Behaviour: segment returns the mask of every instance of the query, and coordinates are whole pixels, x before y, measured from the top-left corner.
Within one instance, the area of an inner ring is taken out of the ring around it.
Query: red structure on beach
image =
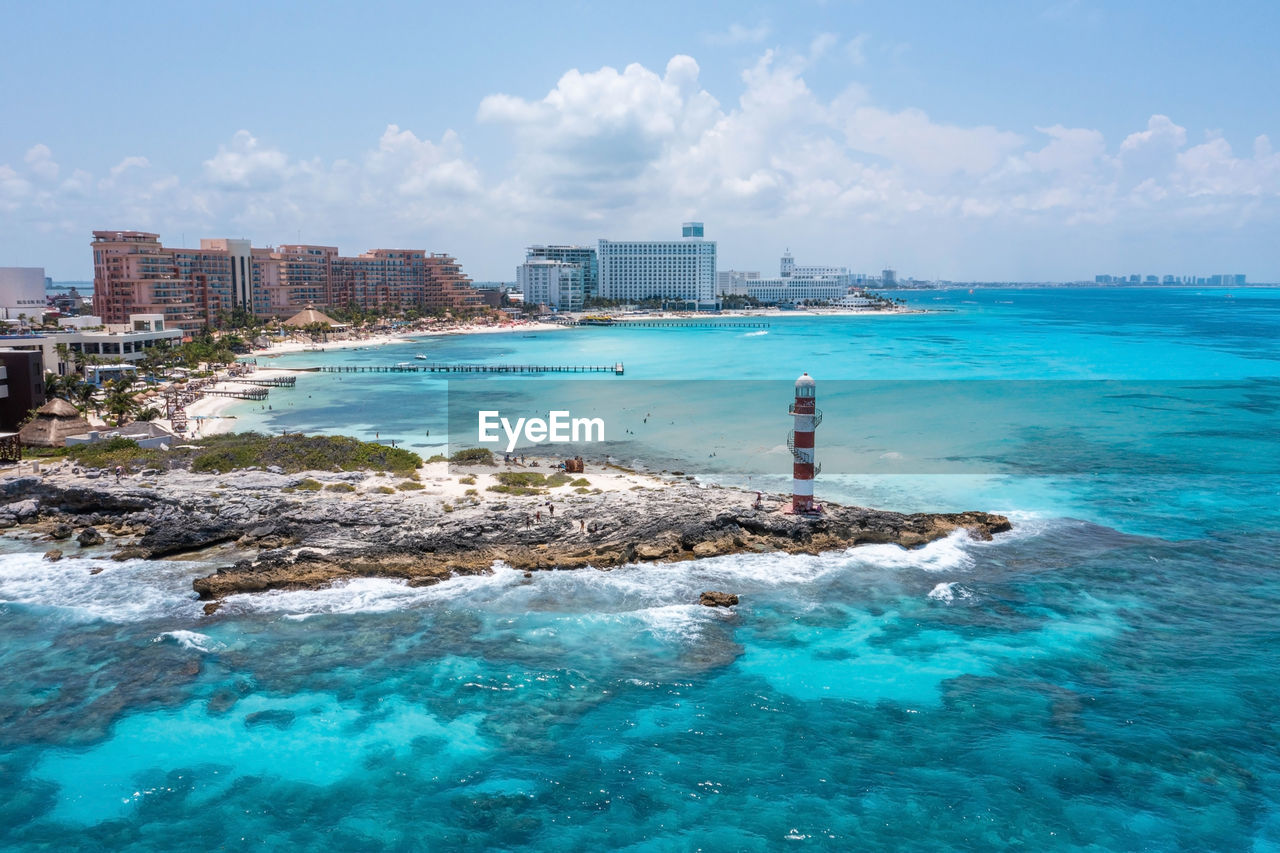
[[[816,407],[816,381],[805,372],[795,382],[795,401],[789,408],[789,412],[794,418],[794,429],[788,436],[788,446],[793,455],[793,494],[791,512],[796,513],[812,513],[821,512],[821,507],[814,502],[813,480],[821,467],[815,463],[815,430],[822,420],[822,414]]]

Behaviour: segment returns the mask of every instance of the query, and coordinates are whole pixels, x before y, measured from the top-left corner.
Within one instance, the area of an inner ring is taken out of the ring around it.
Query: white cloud
[[[247,234],[260,243],[302,239],[337,243],[350,252],[390,244],[456,251],[480,277],[507,276],[525,241],[668,235],[682,218],[702,218],[721,243],[721,264],[742,266],[741,254],[776,251],[782,243],[835,262],[875,269],[903,254],[929,267],[915,271],[963,274],[964,265],[1008,257],[1011,234],[1040,234],[1036,263],[1055,252],[1057,237],[1107,226],[1174,240],[1179,233],[1228,234],[1262,223],[1273,227],[1280,210],[1280,156],[1263,135],[1241,156],[1219,135],[1189,146],[1187,130],[1163,114],[1152,115],[1144,127],[1110,143],[1099,130],[1055,124],[1024,131],[940,120],[921,110],[878,103],[868,89],[852,81],[836,96],[817,95],[805,77],[836,64],[842,42],[822,34],[802,52],[765,51],[742,71],[740,90],[717,97],[705,88],[697,61],[677,54],[659,71],[640,65],[565,72],[541,98],[490,94],[477,105],[478,131],[505,140],[506,156],[481,165],[453,130],[430,139],[392,123],[366,147],[331,162],[302,158],[242,130],[171,174],[141,155],[128,156],[96,177],[84,168],[61,168],[46,145],[32,145],[18,164],[0,164],[0,225],[83,235],[95,227],[146,227],[167,234]]]
[[[230,143],[219,146],[217,154],[204,163],[205,176],[214,184],[225,189],[265,189],[278,186],[288,177],[290,166],[287,156],[279,150],[263,146],[248,130],[240,130],[233,137]]]
[[[110,169],[110,176],[114,178],[118,177],[129,169],[139,168],[144,169],[150,166],[148,158],[141,156],[129,156],[124,158],[117,164]]]
[[[736,22],[730,25],[726,31],[705,36],[705,41],[711,44],[720,45],[757,44],[764,41],[770,34],[771,28],[768,22],[764,21],[753,27],[748,27]]]
[[[24,160],[29,170],[38,177],[44,180],[52,181],[57,179],[59,172],[59,166],[54,160],[50,149],[45,144],[37,144],[29,149],[25,155]]]
[[[860,34],[849,40],[845,47],[846,54],[850,61],[856,66],[863,66],[866,62],[866,47],[870,37],[866,34]]]

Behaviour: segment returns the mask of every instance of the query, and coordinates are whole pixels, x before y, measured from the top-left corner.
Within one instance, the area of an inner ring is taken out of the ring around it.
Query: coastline
[[[53,543],[46,559],[59,560],[65,548],[77,556],[117,561],[198,556],[204,561],[234,562],[192,582],[210,615],[227,596],[276,590],[320,589],[364,577],[396,578],[411,586],[433,585],[454,577],[516,570],[607,569],[638,563],[669,563],[746,553],[818,554],[868,544],[889,544],[911,549],[961,532],[983,541],[1012,528],[1007,517],[981,512],[907,514],[831,504],[817,517],[789,514],[790,496],[695,484],[679,477],[666,479],[612,466],[588,464],[585,473],[496,492],[501,472],[555,474],[551,459],[540,459],[536,466],[425,464],[407,479],[404,472],[241,470],[205,473],[151,470],[118,481],[65,463],[34,476],[7,479],[0,486],[11,502],[0,508],[0,525],[31,541]]]
[[[462,335],[552,331],[566,328],[563,324],[535,321],[520,321],[501,325],[465,324],[454,327],[416,331],[404,331],[360,337],[337,337],[319,342],[290,339],[285,341],[271,343],[267,348],[254,348],[249,355],[269,358],[279,355],[307,351],[318,346],[321,350],[375,348],[393,344],[406,344],[425,338]],[[344,333],[334,332],[328,334],[339,335]]]

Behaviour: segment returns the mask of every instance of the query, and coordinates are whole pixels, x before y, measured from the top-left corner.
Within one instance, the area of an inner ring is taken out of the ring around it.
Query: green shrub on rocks
[[[114,468],[119,465],[127,469],[138,469],[150,467],[161,468],[166,467],[166,455],[164,451],[140,447],[135,440],[119,437],[103,441],[73,445],[66,448],[66,456],[83,466],[94,468]]]
[[[471,464],[494,465],[493,452],[487,448],[468,448],[457,451],[450,456],[448,461],[454,464]]]
[[[397,487],[400,491],[422,490],[424,488],[423,484],[413,480],[405,480],[398,484]]]
[[[198,442],[199,449],[189,451],[191,470],[199,472],[226,471],[254,467],[280,466],[287,474],[310,470],[332,470],[336,468],[345,471],[364,470],[389,471],[403,475],[413,473],[422,463],[421,457],[410,451],[342,436],[310,436],[297,434],[270,436],[254,433],[238,433],[208,437]]]
[[[320,491],[324,486],[318,481],[311,478],[305,478],[292,488],[296,491]]]
[[[558,472],[552,474],[546,478],[546,483],[548,487],[558,487],[570,482],[572,478],[563,473]]]
[[[323,490],[330,492],[334,492],[351,493],[356,491],[355,486],[349,483],[339,482],[341,483],[332,483],[325,486]]]
[[[570,483],[571,486],[579,488],[582,488],[590,486],[590,484],[588,480],[584,478],[577,478]]]
[[[396,494],[396,489],[386,486],[379,486],[372,490],[374,492],[380,494]]]
[[[522,486],[529,487],[546,485],[548,479],[542,473],[526,471],[503,471],[496,474],[495,478],[499,484],[507,486]]]

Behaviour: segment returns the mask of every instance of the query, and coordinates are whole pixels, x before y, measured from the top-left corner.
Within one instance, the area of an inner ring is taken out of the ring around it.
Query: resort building
[[[167,327],[164,315],[158,314],[142,315],[130,315],[127,323],[102,325],[98,318],[88,317],[77,318],[79,327],[57,332],[21,335],[0,335],[0,348],[40,353],[44,372],[65,375],[75,370],[76,363],[93,360],[106,363],[135,362],[143,358],[147,351],[157,346],[172,346],[181,343],[183,333],[181,329]],[[98,319],[96,326],[84,325]]]
[[[760,280],[760,272],[754,271],[721,270],[717,272],[717,281],[716,292],[718,297],[729,296],[746,296],[748,282]]]
[[[757,276],[741,281],[746,295],[765,304],[798,304],[818,302],[832,302],[842,299],[856,286],[856,277],[845,267],[819,266],[797,266],[789,250],[781,257],[779,277],[766,279]]]
[[[699,310],[714,310],[718,305],[716,294],[716,242],[704,239],[704,228],[702,222],[685,222],[682,227],[682,239],[670,241],[612,241],[601,239],[598,248],[600,296],[604,298],[632,302],[655,299]]]
[[[44,268],[35,267],[0,267],[0,320],[19,320],[23,316],[38,321],[43,314],[46,304]]]
[[[583,265],[541,258],[531,258],[517,268],[517,284],[522,295],[523,304],[527,307],[542,306],[559,311],[574,311],[582,309],[585,295],[585,273]]]
[[[582,269],[584,299],[599,296],[599,269],[597,251],[592,247],[569,245],[531,245],[526,249],[526,261],[549,260],[579,265]]]
[[[390,307],[416,307],[428,311],[474,307],[482,302],[454,257],[422,250],[379,249],[354,257],[340,257],[337,247],[299,244],[254,249],[248,240],[202,239],[199,250],[162,247],[157,233],[130,231],[95,231],[92,246],[94,259],[95,309],[109,323],[122,323],[134,313],[162,314],[169,327],[190,331],[218,321],[219,316],[237,309],[261,317],[287,317],[309,305],[357,307],[363,310]]]

